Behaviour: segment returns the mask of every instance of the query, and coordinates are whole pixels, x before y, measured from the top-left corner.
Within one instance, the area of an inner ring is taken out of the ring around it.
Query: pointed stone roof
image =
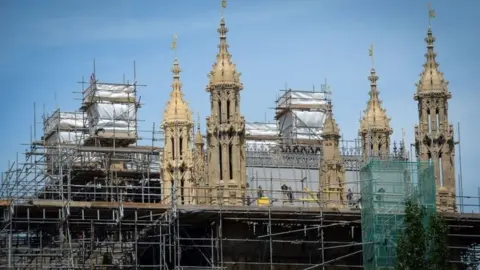
[[[367,104],[367,107],[361,120],[360,133],[366,133],[370,130],[371,131],[382,131],[387,132],[391,134],[392,130],[390,127],[390,119],[387,117],[386,110],[382,108],[381,103],[382,103],[379,97],[379,92],[377,88],[377,83],[378,77],[374,68],[371,69],[371,74],[368,78],[371,83],[371,88],[369,94],[370,98]]]
[[[203,145],[204,143],[203,138],[201,133],[200,124],[198,121],[197,126],[197,131],[195,135],[195,144],[198,145]]]
[[[228,50],[229,46],[227,42],[227,36],[228,29],[225,25],[225,21],[222,17],[218,31],[220,38],[220,42],[218,46],[219,50],[216,56],[216,62],[213,64],[212,69],[208,76],[210,81],[207,87],[207,91],[211,90],[216,86],[233,86],[239,89],[243,89],[243,85],[240,81],[240,77],[241,73],[236,71],[236,67],[232,60],[232,56]]]
[[[325,121],[323,127],[322,137],[326,138],[331,137],[335,137],[339,138],[340,136],[340,131],[336,122],[336,121],[333,116],[333,107],[331,102],[329,101],[327,104],[327,111]]]
[[[447,95],[447,98],[451,98],[451,94],[448,90],[448,81],[444,79],[444,74],[438,70],[439,65],[436,61],[436,54],[434,50],[434,46],[435,38],[432,33],[431,27],[429,27],[427,33],[425,40],[427,44],[427,53],[425,54],[426,60],[425,64],[423,65],[424,69],[420,75],[420,79],[417,84],[416,82],[417,92],[414,97],[416,101],[420,97],[426,95]]]
[[[172,70],[173,76],[172,90],[170,94],[170,98],[166,106],[164,114],[164,122],[184,121],[188,122],[192,122],[192,114],[189,108],[188,103],[184,100],[184,96],[181,90],[182,86],[180,79],[180,72],[182,71],[179,66],[178,60],[175,58]]]

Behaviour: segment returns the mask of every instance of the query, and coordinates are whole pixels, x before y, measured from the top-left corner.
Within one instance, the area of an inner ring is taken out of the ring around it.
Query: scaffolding
[[[247,139],[246,163],[249,185],[242,205],[233,206],[205,204],[199,205],[184,205],[176,199],[170,204],[161,203],[163,196],[161,188],[162,133],[153,126],[152,130],[141,131],[137,125],[137,110],[140,105],[136,93],[137,84],[103,84],[94,78],[82,93],[82,106],[79,111],[69,112],[58,110],[44,117],[44,135],[39,141],[33,135],[23,161],[18,155],[3,175],[0,191],[0,264],[8,269],[278,269],[316,269],[332,267],[362,268],[362,250],[369,247],[362,238],[361,215],[366,207],[322,208],[323,203],[317,195],[319,188],[319,168],[322,150],[319,125],[307,137],[282,136],[280,121],[274,124],[252,123],[246,125]],[[340,147],[346,173],[347,188],[350,184],[356,198],[360,199],[361,169],[363,165],[360,140],[341,140]],[[198,200],[200,196],[208,197],[209,191],[198,189],[196,201],[212,201],[208,198]],[[174,184],[172,194],[176,194],[183,186]],[[286,115],[295,111],[288,105],[285,110]],[[291,188],[291,193],[281,188],[284,183]],[[258,196],[258,186],[263,187],[262,196]],[[380,172],[370,169],[378,176]]]
[[[364,269],[390,269],[395,266],[397,240],[403,229],[404,210],[406,200],[413,200],[426,209],[427,214],[435,211],[436,202],[435,183],[433,165],[428,162],[411,162],[384,160],[371,160],[361,170],[360,175],[361,183],[362,209],[361,213],[363,242],[363,255]]]
[[[288,89],[282,90],[283,94],[275,101],[275,119],[278,123],[279,135],[283,138],[287,138],[291,141],[299,142],[306,141],[317,141],[321,140],[323,124],[325,120],[326,106],[330,92],[326,86],[320,91],[314,91],[296,90]]]
[[[115,146],[126,146],[134,144],[139,140],[137,132],[137,111],[140,106],[137,96],[137,87],[136,83],[132,84],[126,83],[101,83],[93,77],[88,88],[82,91],[83,101],[81,109],[86,114],[86,121],[85,126],[88,130],[88,136],[83,144],[88,145],[93,145],[98,146],[115,144]]]

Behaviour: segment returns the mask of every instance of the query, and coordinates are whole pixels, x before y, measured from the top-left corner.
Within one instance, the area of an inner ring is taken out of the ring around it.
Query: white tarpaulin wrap
[[[302,139],[320,139],[322,132],[323,126],[325,119],[325,113],[318,111],[300,111],[292,110],[284,115],[279,119],[280,125],[281,130],[280,131],[281,136],[284,137]]]
[[[246,135],[257,136],[276,136],[278,135],[278,131],[277,124],[273,123],[259,123],[253,122],[255,123],[246,123],[245,126]]]
[[[277,103],[277,107],[286,107],[289,105],[326,105],[326,100],[325,93],[321,92],[305,92],[287,91],[280,97]]]
[[[71,131],[61,131],[59,132],[55,132],[50,135],[45,141],[47,145],[66,144],[83,144],[84,139],[85,135],[81,132]]]
[[[92,133],[99,129],[109,130],[124,131],[129,131],[136,132],[136,108],[134,103],[127,104],[119,103],[115,104],[109,103],[95,103],[90,106],[87,111],[87,112]]]
[[[322,130],[325,119],[325,115],[327,100],[325,92],[294,91],[290,90],[284,93],[277,101],[277,114],[279,110],[283,113],[279,118],[278,123],[281,137],[287,138],[306,139],[321,139]]]
[[[52,132],[61,131],[70,131],[79,130],[84,127],[84,112],[60,112],[60,110],[56,110],[55,112],[44,121],[44,133],[47,135]]]
[[[106,101],[129,102],[135,102],[135,86],[131,85],[119,84],[114,84],[96,83],[87,88],[84,92],[84,101],[90,102],[99,101]]]

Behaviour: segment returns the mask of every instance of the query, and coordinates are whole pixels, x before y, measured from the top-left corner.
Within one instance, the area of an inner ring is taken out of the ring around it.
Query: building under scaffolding
[[[367,208],[361,210],[357,202],[344,209],[321,208],[322,203],[316,193],[319,189],[319,164],[321,160],[321,139],[324,109],[321,105],[325,100],[324,93],[286,90],[284,99],[290,98],[289,104],[281,101],[277,108],[277,123],[250,123],[246,125],[247,139],[247,180],[249,185],[246,203],[241,206],[161,204],[161,179],[162,133],[152,131],[145,134],[152,143],[147,146],[138,146],[137,109],[136,84],[111,84],[94,81],[85,91],[81,111],[68,113],[58,110],[44,118],[44,135],[40,141],[32,141],[23,161],[18,158],[2,176],[1,199],[0,264],[9,269],[120,269],[262,269],[268,267],[277,269],[350,268],[362,268],[362,249],[369,248],[362,239],[361,225],[369,215],[361,215]],[[348,141],[341,141],[341,151],[346,172],[347,185],[355,191],[355,202],[360,196],[361,147],[358,140]],[[309,99],[319,98],[310,104],[295,105],[295,96],[305,96]],[[393,160],[402,160],[405,156],[394,151]],[[374,214],[376,224],[375,228],[381,225],[378,214]],[[468,246],[472,241],[462,241],[458,246]],[[400,179],[387,175],[381,175],[394,181]],[[393,193],[400,191],[395,184]],[[455,215],[451,222],[459,222]],[[370,237],[379,237],[377,231]],[[290,190],[281,189],[285,184]]]

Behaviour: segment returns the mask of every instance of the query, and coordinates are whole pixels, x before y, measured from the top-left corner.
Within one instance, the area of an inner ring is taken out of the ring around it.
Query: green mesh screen
[[[435,186],[433,165],[427,162],[415,162],[372,160],[360,170],[361,190],[361,201],[363,252],[364,269],[370,270],[383,269],[392,269],[395,264],[397,238],[401,232],[403,224],[404,204],[407,199],[412,199],[427,208],[427,214],[435,211],[436,202],[435,197]]]

